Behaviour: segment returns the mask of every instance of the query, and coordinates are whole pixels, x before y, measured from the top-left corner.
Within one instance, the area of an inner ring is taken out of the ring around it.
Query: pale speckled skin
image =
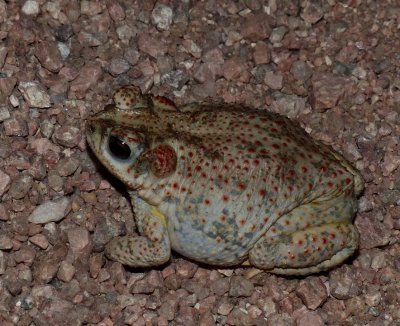
[[[304,275],[325,270],[340,263],[355,252],[358,246],[358,234],[351,222],[357,206],[356,197],[363,190],[363,182],[358,172],[340,155],[327,146],[313,140],[295,123],[280,115],[238,106],[197,104],[177,109],[173,103],[164,98],[142,95],[137,87],[124,87],[114,94],[115,105],[96,115],[90,120],[87,133],[88,143],[101,162],[129,187],[140,235],[114,238],[107,246],[106,253],[109,258],[131,266],[152,266],[161,264],[169,260],[171,249],[193,260],[216,266],[250,265],[279,274]],[[110,134],[122,139],[130,147],[131,155],[123,159],[116,158],[109,146]]]

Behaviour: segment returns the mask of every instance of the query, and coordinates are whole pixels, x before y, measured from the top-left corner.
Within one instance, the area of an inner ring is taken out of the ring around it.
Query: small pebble
[[[8,107],[0,107],[0,122],[2,122],[10,118],[11,116],[8,109],[6,108]]]
[[[31,214],[28,218],[29,222],[37,224],[43,224],[51,222],[56,222],[60,220],[65,217],[69,210],[70,199],[67,197],[62,197],[61,199],[52,201],[48,201],[36,207],[36,208]]]
[[[36,82],[19,82],[18,88],[21,92],[25,100],[30,107],[41,108],[46,108],[50,107],[50,97],[41,85]]]
[[[160,31],[168,30],[172,22],[173,15],[173,11],[171,7],[165,5],[160,3],[157,3],[152,12],[152,21],[157,27]]]
[[[37,1],[33,0],[27,0],[22,7],[22,9],[21,9],[24,14],[30,16],[36,16],[38,15],[40,11],[39,4]]]
[[[0,171],[0,196],[2,196],[9,188],[11,181],[11,180],[10,176],[1,170]]]

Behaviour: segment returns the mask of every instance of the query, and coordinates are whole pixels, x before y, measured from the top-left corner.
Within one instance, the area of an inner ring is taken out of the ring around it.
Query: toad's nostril
[[[86,133],[89,134],[94,134],[96,130],[96,128],[93,124],[87,123],[86,126]]]

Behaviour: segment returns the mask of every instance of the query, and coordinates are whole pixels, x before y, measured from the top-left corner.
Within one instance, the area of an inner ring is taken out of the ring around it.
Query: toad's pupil
[[[115,136],[111,135],[109,138],[109,143],[108,145],[111,153],[115,156],[120,159],[127,159],[130,157],[131,151],[129,146],[124,141],[119,138]]]

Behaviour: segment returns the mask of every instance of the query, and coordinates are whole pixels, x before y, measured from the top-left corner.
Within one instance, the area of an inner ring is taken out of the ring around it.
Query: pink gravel
[[[169,0],[136,1],[120,0],[78,1],[0,0],[0,188],[0,325],[7,325],[269,325],[400,325],[400,50],[399,26],[400,3],[395,1],[328,0],[236,1],[191,1]],[[167,265],[150,270],[129,269],[106,259],[103,254],[104,246],[113,236],[135,228],[131,210],[120,182],[106,173],[87,150],[84,133],[85,119],[103,108],[116,88],[129,84],[138,85],[143,91],[169,97],[178,104],[209,99],[240,103],[281,113],[300,122],[313,136],[333,146],[342,153],[360,170],[366,181],[366,189],[360,201],[355,223],[361,234],[360,252],[345,264],[325,273],[302,278],[283,278],[263,272],[256,274],[244,268],[230,269],[207,268],[176,256]]]

